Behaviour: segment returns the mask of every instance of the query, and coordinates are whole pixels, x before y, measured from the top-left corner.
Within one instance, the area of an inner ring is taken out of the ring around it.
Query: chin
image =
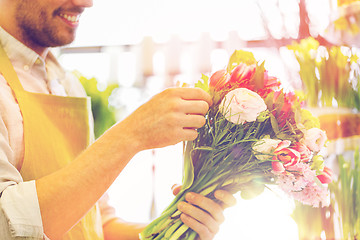
[[[55,38],[51,41],[50,42],[49,47],[59,47],[68,45],[72,43],[75,39],[75,35],[71,36],[64,36]]]

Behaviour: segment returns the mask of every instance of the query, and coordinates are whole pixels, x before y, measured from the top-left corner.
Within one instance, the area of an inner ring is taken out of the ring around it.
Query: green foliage
[[[353,161],[347,160],[342,156],[338,156],[339,164],[339,174],[338,179],[329,185],[330,190],[334,193],[333,203],[337,205],[340,219],[342,227],[342,235],[344,240],[351,239],[358,239],[360,236],[360,159],[359,150],[356,150],[354,156]]]
[[[321,239],[320,237],[323,230],[324,230],[323,226],[322,211],[324,209],[318,208],[314,208],[311,206],[304,205],[298,202],[295,202],[296,206],[292,214],[291,213],[291,217],[295,220],[299,230],[298,232],[299,236],[299,240],[310,240]]]
[[[196,87],[200,88],[207,92],[209,92],[209,77],[203,74],[202,75],[202,76],[200,80],[195,84],[195,88]]]
[[[305,109],[301,109],[300,114],[301,123],[303,124],[306,129],[315,128],[320,128],[320,122],[318,118],[313,116],[311,112]]]
[[[264,78],[265,66],[265,62],[264,60],[261,64],[256,66],[256,72],[255,70],[254,80],[256,89],[262,89],[264,86]]]
[[[115,88],[119,86],[116,84],[108,85],[104,91],[100,91],[98,88],[98,82],[96,78],[91,78],[89,79],[85,77],[77,71],[75,71],[74,74],[79,80],[83,86],[87,94],[91,99],[92,111],[94,119],[94,126],[95,138],[98,138],[100,136],[109,128],[116,122],[115,113],[113,108],[109,106],[109,100],[108,102],[109,97]]]
[[[339,107],[347,107],[360,109],[359,84],[359,72],[360,66],[357,55],[351,49],[340,46],[325,47],[320,45],[314,38],[311,37],[306,39],[301,40],[300,43],[294,43],[287,48],[292,50],[299,64],[300,68],[299,74],[303,85],[303,89],[307,97],[307,102],[310,107],[324,106],[331,107],[333,106],[333,100],[336,100]],[[357,86],[353,86],[355,81]]]

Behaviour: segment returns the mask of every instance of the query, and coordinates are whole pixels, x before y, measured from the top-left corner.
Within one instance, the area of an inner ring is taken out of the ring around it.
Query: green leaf
[[[207,146],[204,146],[200,147],[194,148],[194,150],[199,150],[210,151],[215,150],[211,147]]]
[[[261,64],[256,66],[256,69],[254,77],[255,85],[256,89],[260,89],[264,88],[264,81],[265,63],[264,60]]]
[[[193,147],[193,142],[189,141],[186,144],[185,148],[184,157],[184,167],[183,174],[184,172],[183,178],[182,191],[184,191],[189,188],[192,184],[194,180],[194,167],[191,155]]]
[[[233,54],[231,56],[229,60],[227,68],[227,72],[229,72],[230,73],[235,67],[241,63],[244,63],[248,65],[256,64],[257,61],[256,60],[253,54],[253,53],[247,51],[241,50],[235,50]]]
[[[202,74],[202,76],[200,80],[196,83],[195,82],[195,87],[200,88],[207,92],[209,92],[209,77],[206,75]]]
[[[270,113],[269,116],[270,114],[271,125],[276,135],[279,131],[279,128],[278,123],[276,119],[273,114]]]

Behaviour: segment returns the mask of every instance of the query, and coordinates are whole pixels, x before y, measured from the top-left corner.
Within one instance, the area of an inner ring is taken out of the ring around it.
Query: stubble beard
[[[22,39],[26,42],[31,45],[37,46],[45,48],[50,47],[54,47],[63,46],[69,44],[74,41],[75,35],[75,29],[67,29],[66,36],[62,36],[54,23],[56,21],[55,17],[58,10],[54,11],[53,15],[49,16],[45,10],[39,9],[33,9],[39,7],[31,4],[29,1],[24,1],[25,3],[18,6],[16,13],[16,20],[20,28]]]

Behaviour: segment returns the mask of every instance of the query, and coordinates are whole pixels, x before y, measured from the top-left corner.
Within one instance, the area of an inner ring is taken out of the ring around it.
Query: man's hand
[[[234,196],[228,192],[223,190],[217,190],[214,194],[215,198],[221,201],[221,204],[219,204],[214,201],[199,194],[191,192],[186,194],[185,197],[186,203],[185,201],[178,204],[178,208],[182,213],[180,217],[183,223],[198,233],[200,240],[209,240],[213,239],[216,234],[219,230],[220,226],[224,221],[224,217],[223,212],[225,208],[233,206],[236,204],[236,200]],[[175,196],[180,190],[182,186],[174,186],[173,191]]]
[[[204,116],[212,103],[210,95],[204,91],[198,88],[169,88],[156,95],[146,103],[141,106],[127,118],[120,123],[122,134],[126,134],[132,141],[139,151],[147,149],[151,149],[173,145],[182,141],[193,140],[197,137],[197,129],[203,126],[206,121]]]

